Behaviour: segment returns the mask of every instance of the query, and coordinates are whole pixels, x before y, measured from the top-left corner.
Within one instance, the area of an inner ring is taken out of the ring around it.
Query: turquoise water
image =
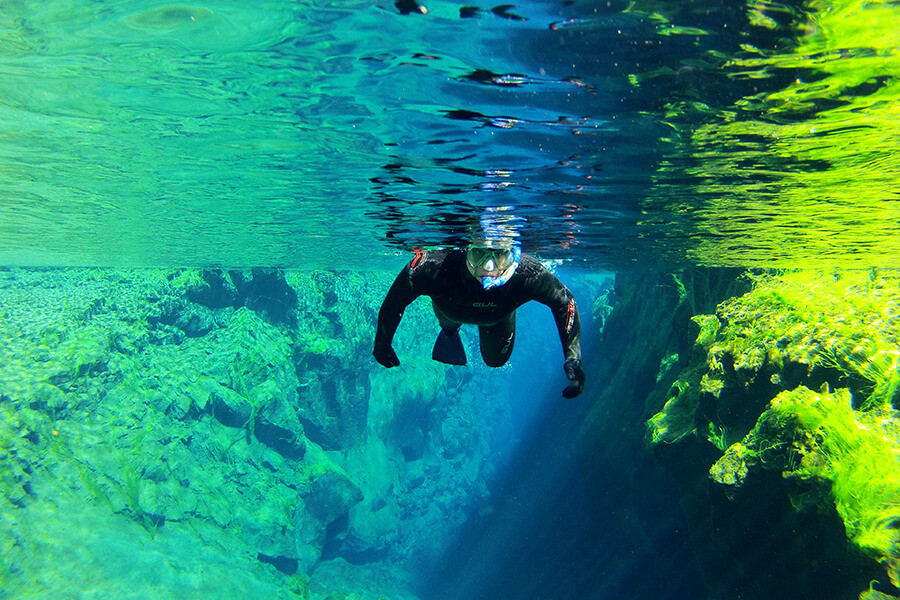
[[[891,8],[865,7],[883,28],[861,38],[807,23],[816,13],[799,5],[715,6],[530,2],[503,11],[444,1],[420,11],[403,11],[385,2],[258,2],[251,6],[229,3],[89,2],[5,3],[0,12],[5,32],[0,60],[3,90],[0,189],[0,263],[40,265],[364,267],[386,266],[413,246],[459,243],[484,207],[504,207],[517,218],[526,249],[553,258],[568,258],[598,269],[658,264],[788,266],[806,261],[864,265],[896,263],[898,167],[890,134],[896,65],[890,39]],[[847,19],[866,19],[866,12],[849,11]]]
[[[728,432],[695,430],[683,456],[648,449],[645,423],[673,394],[664,389],[687,364],[697,331],[691,319],[750,287],[740,268],[865,267],[870,283],[900,264],[900,144],[895,133],[900,87],[900,12],[892,2],[774,3],[532,1],[494,6],[452,2],[378,1],[126,2],[7,2],[0,6],[0,551],[0,598],[303,598],[311,600],[567,600],[577,598],[824,598],[861,592],[867,580],[893,592],[880,559],[851,548],[832,504],[813,505],[814,489],[788,490],[779,472],[759,475],[764,485],[732,503],[706,476]],[[513,234],[572,290],[580,306],[588,387],[575,402],[559,398],[566,382],[557,334],[546,308],[532,303],[519,310],[515,355],[501,370],[480,363],[476,329],[462,328],[470,366],[456,370],[429,360],[437,325],[426,300],[409,307],[396,339],[400,368],[384,370],[371,357],[376,316],[387,288],[414,248],[461,245],[480,230],[485,214]],[[892,324],[898,300],[890,282],[880,320]]]

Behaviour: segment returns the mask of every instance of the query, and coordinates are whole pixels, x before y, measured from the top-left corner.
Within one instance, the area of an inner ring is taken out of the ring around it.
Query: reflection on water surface
[[[197,264],[368,267],[395,263],[393,255],[417,245],[459,244],[484,207],[506,206],[521,219],[524,247],[549,258],[570,258],[600,269],[682,264],[784,266],[817,263],[893,266],[898,243],[896,106],[900,9],[888,2],[698,4],[529,2],[511,6],[342,2],[265,2],[239,7],[212,1],[181,5],[99,5],[69,0],[35,5],[13,2],[0,9],[8,33],[2,43],[0,261],[9,264]],[[328,249],[348,238],[339,261]]]

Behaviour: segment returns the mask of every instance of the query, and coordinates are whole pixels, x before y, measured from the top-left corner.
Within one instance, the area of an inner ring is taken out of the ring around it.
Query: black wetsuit
[[[480,281],[471,275],[466,267],[466,250],[418,252],[413,259],[400,273],[391,287],[380,309],[375,340],[375,357],[387,367],[399,363],[391,348],[392,340],[406,307],[420,295],[429,295],[441,326],[447,334],[454,335],[462,323],[479,325],[481,352],[486,364],[495,368],[505,364],[512,352],[515,333],[515,309],[533,299],[546,305],[552,310],[563,348],[568,376],[571,364],[576,365],[582,385],[579,314],[573,294],[534,257],[523,254],[518,267],[510,279],[501,286],[485,290]],[[386,352],[393,356],[393,362],[384,356]]]

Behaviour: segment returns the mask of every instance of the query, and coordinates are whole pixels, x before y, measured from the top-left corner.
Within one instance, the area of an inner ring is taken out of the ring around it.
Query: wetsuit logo
[[[472,306],[476,308],[496,308],[497,304],[493,302],[474,302],[473,301]]]
[[[574,325],[575,313],[575,303],[574,299],[570,299],[567,306],[566,331],[567,334],[571,334],[572,329]]]

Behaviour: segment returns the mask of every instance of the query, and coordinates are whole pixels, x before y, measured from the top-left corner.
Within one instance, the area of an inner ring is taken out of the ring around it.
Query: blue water
[[[897,53],[885,36],[830,38],[814,5],[783,3],[529,1],[497,7],[460,2],[271,0],[248,4],[209,0],[192,3],[64,0],[0,5],[0,332],[3,481],[0,598],[55,597],[73,582],[73,596],[216,597],[217,589],[241,596],[443,600],[539,600],[714,597],[696,560],[686,514],[721,516],[729,504],[681,507],[673,478],[615,419],[616,407],[598,407],[611,421],[592,472],[574,448],[585,420],[615,372],[621,356],[597,354],[612,276],[696,267],[898,267],[900,150],[894,139]],[[370,357],[377,305],[414,248],[463,245],[489,214],[572,288],[582,313],[589,388],[578,401],[566,401],[558,337],[544,306],[522,307],[511,365],[494,371],[479,363],[475,328],[462,329],[471,366],[450,371],[427,360],[437,326],[424,299],[410,309],[397,336],[402,367],[385,372]],[[756,577],[776,582],[787,541],[761,529],[734,534],[757,554],[733,568],[736,590]],[[206,403],[226,390],[275,403],[261,408],[276,434],[247,429],[249,412],[223,416]],[[308,455],[297,461],[282,431],[304,431]],[[896,4],[872,3],[871,9],[883,23],[898,18]],[[231,282],[201,293],[203,277]]]
[[[248,7],[219,2],[180,4],[120,2],[98,4],[69,0],[41,4],[7,3],[0,10],[7,32],[0,61],[0,89],[4,90],[0,222],[0,263],[40,265],[199,265],[363,268],[388,265],[413,247],[460,243],[485,207],[503,207],[516,219],[526,250],[603,269],[691,264],[761,266],[815,263],[864,266],[892,264],[896,253],[896,165],[889,134],[891,96],[879,97],[893,70],[889,40],[874,30],[871,39],[833,39],[805,24],[813,15],[796,3],[756,6],[530,1],[507,9],[448,2],[403,12],[391,2],[260,2]],[[811,97],[784,115],[780,93],[793,87]],[[820,67],[816,54],[790,56],[801,43],[841,60]],[[799,82],[823,80],[819,91],[803,89]],[[872,52],[889,57],[881,64],[867,60]]]

